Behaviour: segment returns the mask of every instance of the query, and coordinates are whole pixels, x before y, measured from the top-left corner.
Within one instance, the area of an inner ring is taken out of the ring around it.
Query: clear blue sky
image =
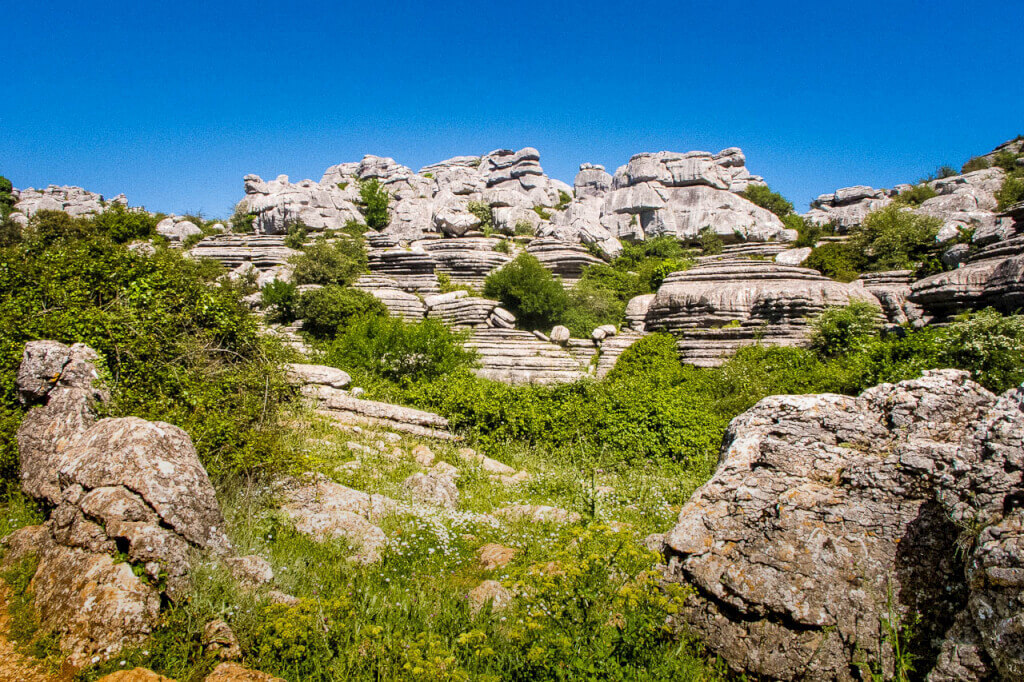
[[[1020,48],[1024,0],[830,3],[816,2],[535,2],[215,2],[46,2],[5,10],[0,52],[4,84],[0,100],[0,172],[20,187],[71,183],[111,196],[124,191],[132,203],[167,212],[203,211],[207,216],[226,216],[242,194],[245,173],[319,179],[325,167],[375,152],[415,168],[450,156],[534,145],[548,174],[571,182],[580,161],[601,163],[612,170],[638,151],[744,148],[750,168],[802,208],[817,194],[853,184],[887,186],[916,179],[941,164],[957,165],[1024,131],[1024,52]]]

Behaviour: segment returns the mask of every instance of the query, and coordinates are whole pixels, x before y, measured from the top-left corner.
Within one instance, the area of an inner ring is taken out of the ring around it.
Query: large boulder
[[[86,217],[101,213],[111,204],[127,205],[127,200],[122,194],[107,202],[102,195],[85,190],[79,187],[51,185],[43,189],[28,188],[18,191],[18,199],[14,209],[29,217],[42,210],[63,211],[74,217]]]
[[[230,548],[214,490],[187,433],[172,425],[133,417],[97,420],[97,408],[106,398],[96,352],[80,343],[70,347],[52,340],[27,343],[18,375],[18,391],[25,402],[40,403],[28,411],[18,432],[23,490],[52,509],[49,520],[40,525],[21,529],[9,537],[3,561],[6,566],[34,555],[38,563],[33,581],[35,606],[44,630],[61,636],[61,647],[74,667],[111,655],[127,645],[140,642],[155,625],[163,593],[173,601],[182,597],[194,549],[225,554]]]
[[[921,379],[877,386],[855,398],[835,395],[769,397],[732,421],[725,438],[718,471],[681,510],[676,527],[666,536],[667,578],[694,586],[678,618],[736,671],[775,679],[860,680],[860,665],[876,665],[887,678],[894,673],[896,637],[903,625],[915,621],[912,642],[919,673],[938,663],[931,679],[976,666],[983,676],[962,679],[1019,678],[1024,670],[1024,638],[1019,625],[1024,589],[1019,501],[1024,460],[1024,392],[1016,389],[999,398],[970,381],[965,371],[926,371]]]

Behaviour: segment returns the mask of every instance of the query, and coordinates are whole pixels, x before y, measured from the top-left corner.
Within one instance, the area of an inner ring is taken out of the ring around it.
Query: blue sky
[[[20,187],[72,183],[111,196],[124,191],[132,204],[169,212],[203,211],[207,216],[226,216],[242,194],[245,173],[319,179],[325,167],[375,152],[415,168],[455,155],[484,153],[496,148],[537,147],[546,172],[571,183],[580,162],[603,163],[610,171],[640,151],[744,148],[750,168],[802,208],[817,194],[853,184],[884,186],[917,179],[942,164],[958,164],[1024,131],[1024,53],[1019,49],[1024,0],[830,3],[813,2],[514,2],[190,2],[50,2],[6,12],[0,55],[5,84],[0,99],[0,172]]]

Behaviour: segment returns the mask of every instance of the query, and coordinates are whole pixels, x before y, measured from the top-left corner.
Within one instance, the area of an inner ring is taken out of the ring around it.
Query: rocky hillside
[[[0,622],[0,673],[55,680],[599,680],[1015,680],[1024,677],[1021,499],[1024,489],[1024,150],[1017,139],[936,176],[889,190],[846,188],[818,198],[804,216],[749,171],[741,151],[637,154],[613,174],[584,163],[572,187],[546,176],[534,149],[453,158],[415,171],[378,156],[330,167],[319,182],[245,177],[245,196],[230,219],[155,214],[73,187],[0,191]]]

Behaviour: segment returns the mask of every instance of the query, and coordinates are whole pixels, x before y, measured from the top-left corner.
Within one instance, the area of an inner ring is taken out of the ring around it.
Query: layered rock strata
[[[483,378],[515,384],[531,383],[536,384],[567,383],[577,380],[587,375],[586,365],[582,365],[569,351],[559,345],[541,340],[529,332],[511,329],[477,329],[466,345],[477,352],[479,365],[474,374]],[[594,343],[588,342],[592,349]]]
[[[709,262],[668,276],[648,305],[643,327],[646,331],[666,331],[681,337],[679,344],[684,361],[700,366],[716,366],[741,346],[756,342],[768,345],[804,345],[809,333],[808,319],[832,306],[843,306],[855,301],[863,301],[879,305],[873,295],[858,283],[846,284],[831,280],[810,269],[780,265],[770,261],[743,259],[729,259]],[[635,318],[641,305],[636,305],[631,312]]]

